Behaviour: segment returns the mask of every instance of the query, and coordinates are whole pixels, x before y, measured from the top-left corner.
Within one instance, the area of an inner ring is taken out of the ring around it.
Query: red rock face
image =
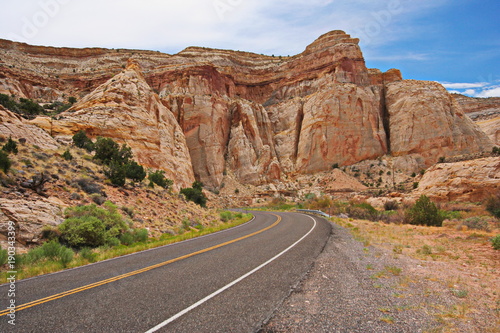
[[[186,184],[197,178],[213,189],[220,187],[225,173],[231,170],[242,183],[260,184],[274,181],[290,173],[313,173],[330,169],[333,164],[346,165],[392,153],[397,155],[418,154],[428,163],[438,155],[448,156],[453,154],[491,149],[491,141],[461,113],[460,108],[442,88],[424,89],[418,81],[402,81],[401,73],[394,69],[384,73],[366,67],[358,41],[341,31],[333,31],[320,37],[302,53],[292,57],[272,57],[240,52],[190,47],[174,56],[148,51],[89,49],[79,50],[36,47],[0,40],[0,92],[51,102],[64,96],[78,96],[80,102],[63,115],[60,121],[38,119],[33,122],[62,135],[69,135],[79,129],[86,129],[91,135],[106,135],[128,143],[134,148],[142,163],[163,169],[181,184]],[[122,73],[129,59],[133,59],[133,66]]]

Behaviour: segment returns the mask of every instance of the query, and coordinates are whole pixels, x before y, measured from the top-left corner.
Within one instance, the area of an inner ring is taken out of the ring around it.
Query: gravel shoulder
[[[486,322],[481,322],[481,315],[471,309],[469,302],[442,279],[435,278],[432,272],[441,263],[425,262],[402,255],[397,255],[390,251],[381,247],[367,246],[354,238],[348,230],[333,223],[332,234],[325,248],[306,277],[277,310],[274,315],[262,329],[260,333],[283,332],[473,332],[495,332],[495,326],[498,318],[484,318]]]

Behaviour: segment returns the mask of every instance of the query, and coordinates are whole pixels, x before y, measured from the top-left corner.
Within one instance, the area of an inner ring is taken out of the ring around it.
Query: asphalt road
[[[292,288],[305,274],[326,243],[331,231],[331,225],[323,219],[295,213],[272,213],[254,212],[255,219],[247,224],[222,232],[180,243],[49,275],[23,280],[16,283],[16,300],[15,326],[10,325],[6,311],[0,312],[0,332],[250,332],[256,331],[290,292]],[[7,308],[9,285],[1,285],[0,290],[2,310]]]

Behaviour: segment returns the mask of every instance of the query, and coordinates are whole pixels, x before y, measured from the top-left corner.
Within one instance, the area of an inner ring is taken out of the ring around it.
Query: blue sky
[[[500,0],[312,0],[306,1],[286,0],[120,0],[35,0],[3,1],[0,25],[0,37],[32,44],[52,46],[126,48],[157,50],[171,54],[193,45],[279,55],[292,55],[300,53],[321,34],[339,29],[361,39],[361,45],[368,67],[383,69],[399,68],[407,79],[431,80],[443,83],[449,90],[479,97],[500,96]]]

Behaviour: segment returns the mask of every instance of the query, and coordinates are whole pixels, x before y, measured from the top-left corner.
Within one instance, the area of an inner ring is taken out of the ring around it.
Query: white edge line
[[[196,240],[219,234],[233,230],[248,224],[256,219],[254,214],[253,218],[247,222],[234,227],[201,236],[192,238],[186,240],[165,245],[144,250],[104,260],[93,263],[90,263],[85,265],[67,269],[51,273],[36,276],[16,281],[16,283],[19,283],[35,279],[42,278],[49,276],[63,273],[92,266],[127,257],[160,249],[187,243]],[[9,283],[5,283],[0,285],[1,287]]]
[[[274,257],[247,273],[235,280],[218,290],[183,310],[161,323],[147,331],[144,333],[153,333],[169,324],[194,309],[238,283],[261,269],[277,259],[290,250],[298,244],[310,234],[315,228],[317,224],[316,220],[313,217],[306,215],[314,221],[313,227],[301,238],[293,244],[283,251]]]

